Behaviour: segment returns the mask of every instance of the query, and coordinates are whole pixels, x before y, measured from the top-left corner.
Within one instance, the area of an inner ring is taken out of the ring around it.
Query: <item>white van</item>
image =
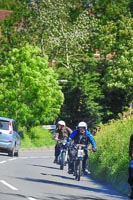
[[[20,139],[20,135],[24,134],[21,132],[23,131],[19,131],[18,133],[18,129],[16,121],[12,119],[3,117],[0,117],[0,152],[4,152],[9,154],[8,155],[12,157],[15,156],[19,156],[20,143],[21,143]]]

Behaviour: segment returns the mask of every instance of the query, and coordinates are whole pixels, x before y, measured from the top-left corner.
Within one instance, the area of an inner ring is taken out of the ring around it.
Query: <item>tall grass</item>
[[[97,143],[98,149],[99,150],[95,153],[91,153],[90,155],[89,166],[93,176],[97,178],[98,180],[103,181],[110,184],[116,189],[121,192],[127,194],[128,190],[129,190],[127,181],[128,177],[129,155],[129,138],[133,131],[133,118],[123,120],[121,119],[114,121],[113,120],[109,123],[105,125],[102,125],[100,131],[96,134],[95,139]]]

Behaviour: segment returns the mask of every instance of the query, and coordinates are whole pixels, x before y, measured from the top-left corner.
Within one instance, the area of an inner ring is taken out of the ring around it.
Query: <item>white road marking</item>
[[[0,164],[2,164],[8,161],[5,160],[3,161],[1,161]]]
[[[28,159],[28,157],[20,157],[20,159]]]
[[[34,157],[36,156],[32,156],[28,158],[34,159],[34,158],[38,159],[43,158],[50,158],[52,156],[38,156]]]
[[[36,200],[36,199],[31,197],[27,197],[28,200]]]
[[[13,186],[9,184],[5,181],[4,180],[0,180],[1,184],[2,183],[13,190],[19,190]]]
[[[55,157],[53,156],[31,156],[29,157],[19,157],[19,159],[37,159],[50,158]]]
[[[5,162],[16,160],[18,158],[11,158],[11,159],[0,161],[0,164],[7,163]]]
[[[12,159],[8,159],[8,161],[16,160],[18,158],[10,158]]]
[[[23,157],[15,158],[11,158],[7,160],[0,161],[0,165],[1,164],[5,163],[9,161],[13,161],[17,159],[41,159],[46,158],[44,159],[55,157],[53,156],[31,156],[29,157]]]
[[[36,158],[40,158],[35,156],[31,156],[29,158],[33,159]]]

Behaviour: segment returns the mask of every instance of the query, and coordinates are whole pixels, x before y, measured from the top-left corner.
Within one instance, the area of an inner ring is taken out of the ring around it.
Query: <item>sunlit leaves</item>
[[[40,57],[41,50],[37,47],[33,47],[29,45],[27,45],[19,49],[14,49],[7,54],[7,59],[0,68],[0,98],[1,102],[0,107],[0,115],[10,116],[16,118],[22,126],[23,125],[27,126],[32,126],[37,124],[46,123],[55,119],[55,117],[59,114],[61,106],[63,102],[63,95],[58,85],[57,78],[57,74],[50,68],[48,68],[48,62],[47,57]]]

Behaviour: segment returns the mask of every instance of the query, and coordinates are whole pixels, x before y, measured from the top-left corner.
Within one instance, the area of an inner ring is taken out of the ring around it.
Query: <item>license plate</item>
[[[83,157],[84,155],[84,150],[78,150],[78,157]]]

